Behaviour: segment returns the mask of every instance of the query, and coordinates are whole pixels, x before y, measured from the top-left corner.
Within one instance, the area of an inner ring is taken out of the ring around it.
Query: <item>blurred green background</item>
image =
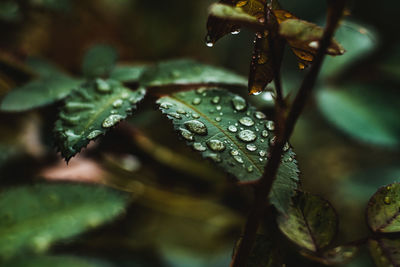
[[[133,200],[124,214],[100,227],[87,225],[89,231],[62,242],[55,242],[44,257],[42,250],[16,250],[8,266],[58,266],[56,262],[64,262],[68,266],[228,266],[235,241],[238,237],[251,201],[251,189],[238,187],[229,180],[224,173],[202,160],[179,140],[170,126],[155,109],[154,101],[144,102],[140,111],[127,122],[137,128],[137,133],[131,134],[118,127],[100,141],[93,144],[67,166],[52,147],[51,131],[55,117],[56,105],[25,113],[0,113],[0,174],[1,192],[8,188],[45,180],[74,181],[105,184],[133,195]],[[336,35],[347,51],[343,57],[330,58],[326,61],[314,95],[295,129],[291,142],[297,155],[304,189],[322,196],[329,200],[338,211],[340,219],[340,234],[335,242],[339,244],[361,238],[368,233],[364,212],[368,199],[380,186],[400,180],[400,86],[400,49],[398,12],[400,5],[398,1],[358,1],[348,2],[348,15]],[[73,75],[78,75],[82,58],[89,47],[98,43],[106,43],[116,48],[120,56],[120,63],[150,63],[173,58],[193,58],[205,63],[228,68],[244,76],[248,75],[254,35],[243,28],[240,34],[225,37],[211,49],[205,45],[207,7],[215,1],[203,0],[150,0],[146,1],[124,0],[1,0],[0,5],[0,96],[31,79],[30,71],[24,62],[31,57],[45,58]],[[325,16],[326,1],[309,0],[299,1],[282,0],[280,5],[299,17],[322,25]],[[295,59],[288,49],[283,66],[283,82],[286,92],[295,91],[305,73],[296,69]],[[247,96],[248,100],[266,112],[270,112],[271,101],[268,93],[258,96]],[[315,266],[294,253],[286,266]],[[368,256],[361,252],[356,261],[346,266],[374,266]]]

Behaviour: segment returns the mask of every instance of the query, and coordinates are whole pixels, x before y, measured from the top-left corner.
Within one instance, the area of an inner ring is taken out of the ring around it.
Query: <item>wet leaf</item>
[[[371,229],[376,232],[382,232],[387,233],[400,232],[400,183],[394,183],[387,186],[381,188],[373,195],[368,204],[367,211],[367,217],[368,223]]]
[[[263,24],[259,22],[255,16],[252,16],[245,12],[241,7],[237,7],[223,4],[218,4],[218,3],[210,6],[209,11],[209,15],[217,18],[229,20],[232,25],[237,23],[239,25],[246,24],[244,25],[254,26],[252,25],[257,26],[257,25],[262,28]],[[229,32],[226,33],[235,33],[235,28],[231,28]]]
[[[116,125],[119,121],[123,120],[132,113],[132,110],[136,109],[136,104],[143,99],[145,93],[145,89],[139,88],[135,92],[123,86],[120,82],[113,80],[96,79],[95,81],[89,82],[83,85],[65,100],[65,105],[60,111],[58,119],[55,126],[55,132],[57,145],[62,155],[67,161],[87,145],[90,141],[95,139],[99,136],[105,134],[107,130]]]
[[[361,60],[371,54],[372,51],[377,47],[378,43],[376,33],[367,27],[359,24],[355,22],[344,20],[336,32],[335,37],[343,46],[347,52],[339,57],[327,57],[323,66],[321,70],[321,76],[324,77],[331,76],[335,76],[343,72],[349,71],[346,69],[359,60]]]
[[[341,86],[341,88],[328,88],[319,91],[317,96],[319,108],[324,116],[333,124],[341,130],[356,139],[372,144],[381,145],[392,149],[400,145],[400,125],[398,122],[400,100],[397,96],[397,89],[383,88],[378,84],[355,84],[349,83]]]
[[[384,238],[375,240],[373,239],[369,240],[368,245],[370,253],[377,267],[396,267],[400,266],[400,239],[394,240]]]
[[[15,88],[8,93],[2,100],[0,104],[0,110],[8,112],[21,112],[51,104],[64,98],[72,92],[80,83],[80,81],[72,78],[64,74],[56,72],[50,73],[52,74],[28,83],[20,87]]]
[[[246,81],[243,77],[224,69],[202,64],[192,60],[173,60],[160,63],[144,72],[140,79],[141,85],[145,87],[154,87],[174,85],[180,85],[201,84],[205,85],[209,84],[232,85],[239,85],[246,86]]]
[[[278,225],[281,231],[292,241],[301,247],[314,252],[318,251],[329,245],[337,233],[338,219],[335,211],[329,202],[317,196],[307,193],[300,193],[294,198],[293,203],[289,210],[287,215],[283,214],[278,217]]]
[[[4,259],[9,258],[17,254],[31,251],[39,253],[47,250],[54,242],[74,236],[87,230],[98,226],[114,218],[123,212],[128,202],[127,195],[103,187],[99,187],[84,185],[62,184],[40,184],[32,186],[23,186],[3,191],[0,196],[0,233],[2,237],[0,241],[0,257]]]
[[[102,77],[106,76],[110,73],[116,62],[117,58],[117,54],[115,50],[111,47],[107,45],[95,45],[85,54],[82,65],[82,71],[83,75],[89,78]]]
[[[334,265],[343,264],[349,261],[354,258],[358,251],[358,247],[357,246],[347,245],[342,245],[344,246],[340,246],[330,249],[319,254],[315,254],[308,251],[301,251],[300,253],[311,260],[319,262],[325,265]]]
[[[181,92],[161,98],[157,101],[162,111],[173,122],[174,127],[193,149],[201,153],[203,157],[210,159],[227,172],[234,176],[241,182],[255,181],[261,177],[267,158],[267,152],[270,142],[273,142],[273,131],[274,127],[272,121],[268,121],[263,113],[258,112],[241,97],[219,89],[205,90],[201,89],[194,91]],[[287,151],[283,157],[282,164],[278,172],[278,177],[274,184],[271,195],[271,201],[280,211],[284,211],[288,206],[297,184],[298,178],[298,171],[293,152],[288,145],[284,147]]]
[[[97,260],[92,259],[80,258],[75,256],[61,255],[54,256],[46,255],[41,256],[29,257],[21,257],[10,260],[3,263],[2,264],[3,267],[51,267],[55,266],[60,267],[72,267],[70,266],[79,267],[109,267],[114,266],[105,262]]]
[[[246,264],[246,267],[269,267],[284,266],[283,259],[279,252],[279,248],[274,241],[277,239],[271,239],[271,237],[263,235],[257,235],[253,247]],[[237,248],[242,239],[237,242],[236,248]]]

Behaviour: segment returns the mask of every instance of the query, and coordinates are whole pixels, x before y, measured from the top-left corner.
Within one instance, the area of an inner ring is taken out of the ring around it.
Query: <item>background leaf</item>
[[[18,187],[4,191],[0,194],[0,233],[2,237],[0,241],[0,257],[3,259],[25,251],[43,252],[48,249],[51,244],[61,239],[65,239],[102,224],[121,214],[128,202],[127,195],[102,187],[84,185],[62,184],[37,184],[39,185]]]
[[[367,211],[367,217],[368,223],[371,229],[376,232],[386,232],[384,233],[400,232],[400,183],[394,183],[387,186],[381,188],[373,195],[368,204]]]
[[[92,140],[103,134],[110,128],[114,126],[120,121],[126,118],[136,108],[136,104],[143,99],[145,92],[144,88],[133,91],[125,87],[119,81],[97,79],[96,81],[87,83],[83,85],[73,94],[66,99],[64,107],[60,111],[58,119],[55,126],[55,132],[57,144],[63,156],[67,161],[77,153]]]
[[[114,66],[116,62],[117,58],[117,54],[115,50],[111,47],[107,45],[97,45],[93,47],[85,54],[82,65],[82,72],[87,78],[102,77],[108,75]]]
[[[142,86],[149,87],[159,86],[176,85],[205,84],[236,85],[247,86],[247,80],[241,76],[224,69],[206,65],[190,60],[183,59],[181,60],[173,60],[160,63],[144,72],[140,80]]]
[[[394,240],[382,238],[383,239],[374,240],[372,239],[368,241],[368,245],[370,253],[377,267],[395,267],[400,266],[400,240]]]
[[[289,239],[301,247],[309,250],[315,252],[329,245],[337,233],[338,219],[335,211],[329,202],[317,196],[307,193],[298,192],[300,193],[293,199],[293,203],[289,210],[287,215],[283,214],[277,218],[279,228]]]
[[[350,83],[340,86],[344,89],[327,88],[318,92],[317,98],[319,107],[323,115],[332,123],[344,132],[357,139],[369,143],[385,146],[389,148],[400,144],[400,125],[398,120],[400,100],[397,96],[397,90],[389,88],[382,88],[378,85],[370,84],[361,84]]]
[[[134,66],[128,65],[121,65],[114,68],[113,68],[110,74],[110,79],[114,79],[123,82],[134,82],[138,81],[139,78],[148,67],[149,66],[141,65],[132,65]]]
[[[113,265],[97,260],[81,258],[74,256],[60,255],[62,256],[53,256],[43,255],[45,256],[27,257],[18,258],[2,263],[2,267],[63,267],[110,267]]]
[[[211,159],[219,166],[242,182],[255,181],[261,177],[266,163],[269,144],[273,139],[273,121],[268,121],[263,113],[258,112],[241,97],[224,90],[215,89],[209,90],[199,89],[195,91],[182,92],[161,98],[157,101],[162,111],[173,122],[174,127],[195,151],[201,152],[202,156]],[[271,201],[280,211],[284,211],[288,206],[292,195],[297,187],[298,171],[293,151],[287,145],[278,174],[271,193]]]

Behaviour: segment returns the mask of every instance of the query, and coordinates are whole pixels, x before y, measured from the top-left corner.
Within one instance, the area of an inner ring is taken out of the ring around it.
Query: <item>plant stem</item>
[[[255,186],[255,197],[254,204],[248,216],[245,226],[242,240],[239,244],[235,254],[231,263],[231,267],[245,267],[256,237],[257,231],[264,215],[265,209],[268,205],[268,198],[278,170],[283,152],[283,146],[289,139],[293,131],[295,125],[307,102],[313,89],[323,62],[327,49],[331,42],[335,30],[343,13],[345,4],[345,0],[329,0],[330,7],[328,11],[327,25],[322,38],[319,43],[319,48],[309,71],[303,81],[290,110],[286,118],[282,112],[279,104],[276,104],[277,117],[275,121],[277,125],[276,138],[276,142],[269,148],[269,159],[265,167],[263,175]]]

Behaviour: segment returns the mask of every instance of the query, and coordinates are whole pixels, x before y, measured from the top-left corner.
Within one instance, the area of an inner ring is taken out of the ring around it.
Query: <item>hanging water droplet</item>
[[[207,149],[202,143],[196,142],[192,144],[192,146],[194,150],[201,152],[206,151]]]
[[[263,137],[268,137],[269,134],[267,130],[263,130],[261,134]]]
[[[122,106],[123,102],[123,100],[122,99],[118,99],[113,102],[113,107],[118,108]]]
[[[196,134],[203,135],[207,135],[207,128],[204,123],[201,122],[197,120],[189,120],[184,123],[185,127],[190,131]]]
[[[273,121],[268,121],[265,125],[265,127],[267,130],[274,131],[275,129],[275,125]]]
[[[220,122],[222,120],[221,117],[216,117],[215,120],[216,122]]]
[[[232,149],[230,152],[230,153],[232,156],[236,156],[239,155],[239,151],[235,149]]]
[[[225,146],[223,142],[220,141],[215,139],[212,139],[206,142],[207,145],[211,150],[220,152],[224,150],[225,150]]]
[[[256,118],[261,120],[266,119],[266,116],[263,112],[257,111],[254,113],[254,115]]]
[[[113,126],[121,120],[123,119],[123,116],[119,115],[112,115],[108,116],[104,121],[103,120],[102,127],[107,128],[109,128]]]
[[[390,197],[386,196],[384,199],[384,203],[388,205],[391,204],[391,200]]]
[[[240,33],[241,29],[238,27],[236,27],[232,29],[231,33],[232,35],[236,35]]]
[[[177,109],[177,111],[175,111],[179,114],[185,115],[186,113],[186,111],[182,109]]]
[[[246,109],[247,108],[247,104],[245,99],[240,96],[234,96],[232,99],[232,103],[235,110],[240,111],[242,111]]]
[[[257,150],[257,149],[256,145],[252,144],[247,144],[246,147],[246,149],[252,152]]]
[[[314,49],[318,49],[319,45],[318,41],[313,41],[308,44],[309,47]]]
[[[243,163],[244,162],[241,156],[237,155],[233,156],[233,158],[239,163]]]
[[[212,153],[212,154],[207,155],[207,157],[211,159],[215,162],[218,163],[222,162],[222,160],[219,154]]]
[[[207,35],[206,38],[206,46],[211,47],[215,46],[214,45],[214,44],[210,35]]]
[[[255,133],[253,131],[249,130],[243,130],[239,132],[238,137],[241,140],[245,142],[250,142],[254,141],[257,137]]]
[[[168,113],[167,115],[176,119],[182,119],[181,115],[179,115],[179,114],[175,112],[170,112],[172,113]]]
[[[102,131],[98,130],[95,130],[91,132],[87,135],[87,137],[90,141],[91,140],[96,138],[97,137],[102,134]]]
[[[193,133],[185,129],[181,128],[180,127],[180,132],[182,137],[187,140],[189,141],[193,141],[194,140],[194,136]]]
[[[237,127],[233,125],[229,125],[228,128],[229,131],[233,133],[237,132]]]
[[[106,93],[110,92],[111,91],[111,87],[109,83],[108,83],[104,80],[100,78],[96,79],[96,88],[99,92]]]
[[[247,126],[249,127],[254,125],[254,121],[249,117],[243,117],[239,119],[239,121],[242,125]]]
[[[218,104],[220,101],[220,96],[216,96],[212,98],[211,102],[214,104]]]
[[[169,109],[172,105],[173,104],[166,102],[164,102],[160,104],[160,107],[164,109]]]
[[[201,103],[202,99],[198,97],[197,97],[193,99],[192,104],[197,105]]]

